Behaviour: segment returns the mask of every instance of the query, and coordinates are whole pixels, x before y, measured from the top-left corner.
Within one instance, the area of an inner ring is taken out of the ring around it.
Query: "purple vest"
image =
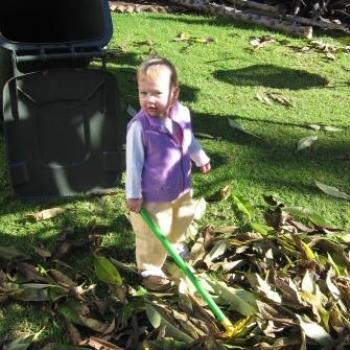
[[[142,125],[145,157],[141,183],[143,199],[148,202],[156,202],[171,201],[191,188],[191,161],[189,153],[189,149],[192,133],[189,109],[178,103],[172,108],[170,117],[176,124],[181,132],[178,138],[170,134],[164,125],[158,118],[150,116],[142,110],[134,116],[129,125],[137,119]]]

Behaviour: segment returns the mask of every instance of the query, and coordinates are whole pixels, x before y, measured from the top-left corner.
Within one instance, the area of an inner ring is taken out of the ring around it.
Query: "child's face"
[[[139,77],[138,83],[139,93],[139,99],[141,108],[151,116],[154,117],[167,117],[170,109],[178,97],[178,87],[172,87],[170,83],[171,73],[167,67],[160,66],[156,66],[148,69],[146,73]]]

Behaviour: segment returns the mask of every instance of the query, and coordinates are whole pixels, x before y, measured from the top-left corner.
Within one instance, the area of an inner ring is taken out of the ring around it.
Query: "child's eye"
[[[143,96],[147,95],[146,94],[146,92],[144,91],[140,91],[139,94]]]

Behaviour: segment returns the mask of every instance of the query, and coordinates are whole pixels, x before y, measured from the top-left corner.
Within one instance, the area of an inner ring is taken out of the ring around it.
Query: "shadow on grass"
[[[277,65],[266,64],[261,65],[253,65],[245,68],[233,70],[218,70],[212,74],[218,80],[238,86],[261,86],[271,88],[297,90],[323,87],[327,86],[328,80],[316,74],[310,73],[304,70],[300,70],[276,66]]]
[[[266,141],[263,140],[248,134],[245,134],[234,129],[229,125],[229,119],[233,120],[237,119],[242,120],[249,120],[259,122],[262,120],[251,118],[241,117],[237,115],[224,115],[210,114],[200,113],[193,111],[192,114],[192,122],[195,133],[199,133],[200,138],[202,133],[206,139],[206,133],[209,138],[213,138],[217,140],[222,140],[238,144],[245,143],[253,143],[266,144]],[[296,124],[290,123],[284,123],[267,120],[266,119],[266,123],[303,127],[304,126]]]
[[[322,132],[319,136],[321,141],[311,147],[297,153],[297,141],[302,138],[300,130],[286,130],[284,127],[305,129],[305,125],[277,122],[270,120],[262,120],[246,117],[223,115],[212,115],[193,112],[193,126],[198,138],[204,138],[208,143],[207,150],[213,162],[213,169],[218,169],[218,172],[223,171],[222,175],[215,177],[215,182],[210,187],[203,181],[201,190],[206,196],[212,193],[213,189],[230,181],[235,177],[258,184],[263,188],[281,189],[286,188],[293,192],[308,195],[320,193],[314,184],[314,180],[324,181],[328,179],[332,184],[341,183],[347,183],[346,173],[350,168],[350,163],[345,156],[349,155],[350,142],[344,138],[338,142],[322,142]],[[251,135],[230,127],[228,121],[235,118],[242,122],[246,121],[261,125],[261,132],[257,131],[255,136]],[[234,147],[228,146],[226,142],[243,146],[239,148],[238,164],[237,169],[232,170],[227,167],[226,155],[231,157],[229,162],[233,163]],[[222,142],[222,151],[210,154],[210,145],[211,141]],[[270,130],[276,130],[272,134]],[[277,133],[281,130],[281,136]],[[233,153],[229,156],[227,152]]]

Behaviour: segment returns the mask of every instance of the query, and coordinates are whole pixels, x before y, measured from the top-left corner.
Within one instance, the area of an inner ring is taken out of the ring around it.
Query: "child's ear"
[[[177,101],[179,97],[180,89],[179,87],[175,87],[172,89],[172,93],[171,102],[172,104],[176,102]]]

